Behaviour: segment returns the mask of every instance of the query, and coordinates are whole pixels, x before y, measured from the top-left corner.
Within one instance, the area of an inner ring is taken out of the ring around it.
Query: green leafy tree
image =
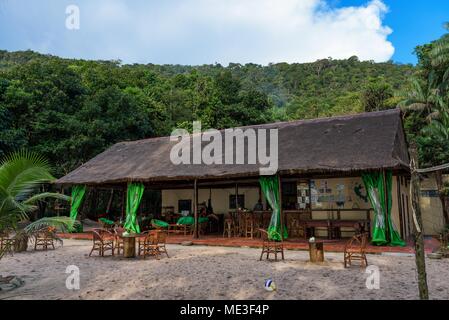
[[[48,183],[54,179],[50,172],[50,167],[47,161],[40,156],[34,153],[23,151],[10,154],[0,162],[0,233],[7,231],[16,231],[16,239],[29,236],[45,227],[54,226],[71,230],[75,223],[68,217],[46,218],[36,221],[23,230],[18,230],[18,222],[29,220],[29,214],[37,209],[36,203],[45,199],[52,198],[68,201],[70,198],[62,194],[46,192],[40,192],[40,186],[44,183]],[[3,250],[0,254],[0,259],[4,252]]]
[[[391,86],[383,80],[373,80],[367,84],[362,93],[361,99],[363,108],[366,112],[379,111],[392,108],[387,103],[389,99],[393,97],[393,92]]]

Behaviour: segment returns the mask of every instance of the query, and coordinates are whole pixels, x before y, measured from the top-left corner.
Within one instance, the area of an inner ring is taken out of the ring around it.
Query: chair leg
[[[262,261],[263,256],[265,247],[263,247],[262,250],[260,257],[260,261]]]
[[[363,259],[362,257],[363,264],[365,268],[368,266],[368,263],[366,255],[363,253]]]

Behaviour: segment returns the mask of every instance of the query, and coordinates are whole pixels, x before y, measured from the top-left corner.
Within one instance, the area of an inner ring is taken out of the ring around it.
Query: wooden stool
[[[229,218],[226,218],[224,222],[224,229],[223,236],[224,238],[226,233],[228,234],[228,238],[231,238],[233,233],[234,233],[235,236],[234,223],[233,219]]]
[[[247,216],[245,220],[245,237],[253,239],[254,233],[254,221],[252,217],[251,216]]]
[[[324,262],[324,246],[323,242],[309,242],[309,250],[310,262],[315,263],[320,262]]]

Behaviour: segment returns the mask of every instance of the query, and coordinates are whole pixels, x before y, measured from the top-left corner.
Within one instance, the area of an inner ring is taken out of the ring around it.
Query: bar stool
[[[245,237],[249,238],[248,237],[248,236],[252,239],[253,239],[254,233],[254,220],[252,216],[250,215],[248,215],[245,219]]]
[[[224,238],[227,233],[229,239],[230,237],[231,239],[233,232],[235,236],[234,223],[234,222],[232,218],[226,218],[224,221],[224,229],[223,236]]]

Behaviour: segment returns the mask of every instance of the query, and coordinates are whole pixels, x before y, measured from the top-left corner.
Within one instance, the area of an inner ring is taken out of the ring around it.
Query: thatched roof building
[[[252,126],[241,128],[268,129],[279,129],[279,174],[308,174],[337,173],[346,174],[370,170],[391,169],[397,172],[408,172],[409,160],[406,141],[399,109],[378,112],[364,113],[355,115],[309,120],[285,122]],[[68,185],[83,184],[90,185],[122,183],[131,181],[150,182],[173,180],[218,179],[259,176],[259,165],[173,165],[170,160],[170,152],[175,143],[170,141],[170,137],[160,137],[138,141],[117,143],[80,167],[57,181],[56,183]]]

